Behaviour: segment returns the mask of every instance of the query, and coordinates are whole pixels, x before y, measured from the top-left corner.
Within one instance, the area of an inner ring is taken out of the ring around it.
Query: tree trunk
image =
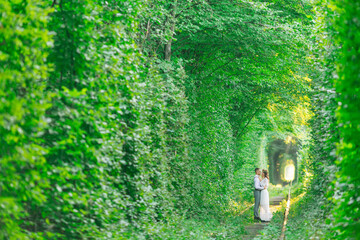
[[[177,0],[172,4],[171,9],[171,16],[169,20],[170,24],[170,37],[168,41],[165,46],[165,60],[170,61],[171,57],[171,50],[173,38],[175,28],[176,18],[176,13],[175,15],[176,10]]]

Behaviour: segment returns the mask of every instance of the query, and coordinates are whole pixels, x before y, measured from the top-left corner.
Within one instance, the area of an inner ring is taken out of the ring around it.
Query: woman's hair
[[[269,180],[268,171],[264,169],[262,171],[264,174],[265,178],[268,178]]]

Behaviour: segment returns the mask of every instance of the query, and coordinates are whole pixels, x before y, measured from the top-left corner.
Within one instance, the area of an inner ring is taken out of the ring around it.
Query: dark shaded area
[[[285,179],[285,167],[290,164],[294,164],[295,168],[295,177],[293,182],[296,182],[298,177],[297,168],[297,144],[290,141],[289,143],[285,143],[285,140],[277,139],[270,143],[268,147],[268,154],[269,168],[270,182],[275,185],[280,184],[285,185],[288,183]]]

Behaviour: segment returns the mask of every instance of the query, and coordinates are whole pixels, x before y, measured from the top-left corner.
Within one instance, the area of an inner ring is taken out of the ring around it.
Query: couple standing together
[[[255,171],[256,174],[254,178],[254,188],[255,186],[254,193],[255,198],[254,213],[254,219],[255,221],[259,221],[266,222],[271,220],[272,216],[272,214],[269,207],[269,193],[267,189],[269,185],[269,182],[268,171],[264,169],[262,171],[258,168],[256,168]],[[260,208],[260,217],[259,214],[259,206]]]

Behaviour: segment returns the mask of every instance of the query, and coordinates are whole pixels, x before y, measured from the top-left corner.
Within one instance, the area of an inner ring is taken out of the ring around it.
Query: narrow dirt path
[[[242,235],[241,238],[241,239],[246,240],[254,239],[260,232],[262,230],[266,227],[268,223],[258,222],[254,223],[253,223],[245,227],[246,233],[246,235]],[[282,196],[275,196],[277,197],[272,197],[270,200],[270,208],[272,213],[273,213],[277,211],[281,208],[280,204],[285,198]]]

